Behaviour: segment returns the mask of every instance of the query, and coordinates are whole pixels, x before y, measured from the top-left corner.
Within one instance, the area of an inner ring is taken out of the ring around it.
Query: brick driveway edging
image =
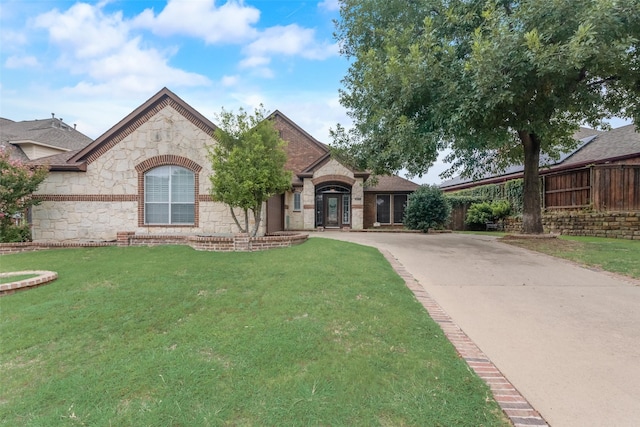
[[[520,393],[504,376],[491,361],[452,320],[449,316],[427,292],[422,286],[389,251],[385,250],[380,251],[400,277],[404,280],[406,285],[414,294],[416,298],[425,308],[434,321],[440,326],[448,340],[452,343],[456,350],[474,372],[489,386],[496,401],[515,427],[542,426],[549,426],[541,416]]]

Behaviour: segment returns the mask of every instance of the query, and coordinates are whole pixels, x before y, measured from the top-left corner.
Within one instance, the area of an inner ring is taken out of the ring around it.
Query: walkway
[[[424,288],[443,310],[495,365],[552,427],[590,426],[640,426],[640,285],[636,282],[580,267],[571,263],[504,244],[489,236],[450,234],[426,235],[418,234],[325,232],[312,235],[371,245],[391,253]]]

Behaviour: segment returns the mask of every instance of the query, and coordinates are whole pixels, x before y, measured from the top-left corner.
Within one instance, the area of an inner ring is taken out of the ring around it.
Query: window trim
[[[343,194],[342,199],[342,224],[345,225],[350,225],[351,223],[351,195],[349,194]]]
[[[203,168],[197,163],[185,157],[170,154],[151,157],[143,161],[135,166],[138,176],[138,195],[137,200],[138,222],[138,227],[151,228],[155,227],[188,228],[199,227],[199,204],[201,200],[210,200],[210,195],[202,196],[199,194],[200,182],[200,173]],[[195,192],[194,215],[194,224],[190,225],[179,224],[167,225],[155,225],[145,224],[144,211],[145,194],[144,193],[144,179],[145,173],[152,169],[164,165],[180,166],[194,173],[194,186]]]
[[[293,195],[293,211],[295,212],[299,212],[302,210],[301,207],[301,193],[299,192],[294,192]]]
[[[144,174],[144,224],[148,226],[193,226],[195,223],[196,191],[195,184],[195,173],[184,167],[175,165],[160,165],[148,170]],[[168,172],[167,174],[168,180],[167,186],[168,196],[166,202],[151,202],[146,200],[149,193],[147,190],[148,176],[149,178],[151,173],[161,168],[166,168]],[[176,170],[187,171],[190,175],[194,185],[192,196],[193,202],[180,202],[172,200],[174,193],[173,182],[174,184],[174,173]],[[168,222],[147,222],[148,205],[167,205]],[[173,213],[173,207],[178,205],[184,205],[193,207],[193,222],[174,222]]]

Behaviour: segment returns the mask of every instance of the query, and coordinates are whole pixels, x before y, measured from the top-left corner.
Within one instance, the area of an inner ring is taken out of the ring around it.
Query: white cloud
[[[271,61],[270,57],[264,56],[252,56],[242,60],[239,64],[240,68],[249,68],[260,67],[268,65]]]
[[[113,93],[147,93],[163,86],[187,86],[210,85],[210,80],[203,76],[169,66],[169,59],[176,50],[170,46],[162,51],[144,45],[140,36],[136,37],[131,35],[130,22],[123,19],[122,11],[107,15],[103,10],[104,3],[93,5],[77,3],[63,13],[56,9],[38,16],[35,20],[35,26],[48,30],[50,40],[60,48],[61,54],[57,62],[58,66],[82,78],[71,88],[75,92],[90,95]]]
[[[10,48],[17,46],[23,45],[27,43],[27,38],[25,33],[4,28],[0,33],[0,44],[5,51]]]
[[[270,54],[289,56],[300,56],[307,59],[320,60],[326,59],[339,53],[337,44],[326,43],[318,43],[315,39],[315,30],[301,27],[296,24],[292,24],[287,26],[277,26],[269,28],[262,32],[257,40],[248,45],[245,50],[249,58],[258,57],[264,57]]]
[[[223,76],[220,82],[224,87],[228,87],[237,85],[239,81],[239,77],[237,76]]]
[[[98,84],[85,84],[77,86],[78,90],[102,93],[117,90],[125,92],[149,92],[165,86],[205,86],[211,83],[207,77],[173,68],[167,65],[166,60],[161,53],[153,49],[140,49],[139,44],[140,40],[136,38],[128,42],[117,51],[107,56],[95,59],[88,63],[87,73]]]
[[[64,49],[72,51],[74,56],[79,59],[90,58],[105,54],[114,50],[125,44],[128,37],[128,25],[123,21],[121,11],[111,15],[104,14],[100,6],[95,6],[84,3],[77,3],[63,13],[55,9],[39,16],[35,20],[35,26],[48,30],[51,41]]]
[[[40,65],[36,57],[32,56],[9,56],[5,62],[5,67],[10,69],[31,68],[37,67]]]
[[[318,4],[318,8],[333,12],[334,11],[338,11],[340,8],[339,0],[324,0]]]
[[[237,43],[251,39],[255,36],[256,30],[251,26],[259,21],[260,11],[254,7],[246,6],[240,1],[229,1],[217,8],[214,0],[187,1],[175,0],[170,0],[164,8],[157,16],[152,9],[147,9],[134,19],[133,24],[136,27],[149,29],[155,34],[162,36],[167,36],[179,34],[203,39],[210,44],[223,42],[230,43]]]

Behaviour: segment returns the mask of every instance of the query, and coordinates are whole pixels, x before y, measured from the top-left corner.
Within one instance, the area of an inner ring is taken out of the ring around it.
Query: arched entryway
[[[351,227],[351,187],[341,183],[324,183],[316,188],[315,207],[316,213],[315,217],[316,227],[333,228]]]

